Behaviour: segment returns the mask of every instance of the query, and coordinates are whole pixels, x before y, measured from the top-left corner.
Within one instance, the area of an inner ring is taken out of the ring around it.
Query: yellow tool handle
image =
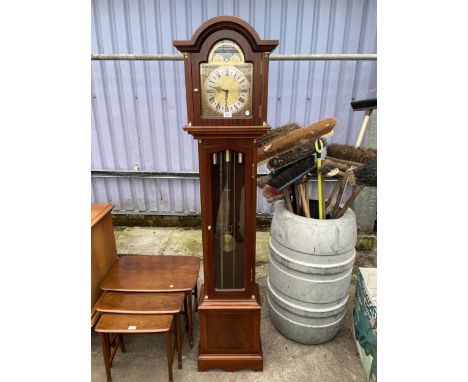
[[[321,202],[323,199],[322,180],[322,175],[319,170],[320,170],[321,166],[321,158],[317,158],[317,170],[318,190],[318,195],[319,215],[319,219],[323,219],[324,218],[323,216],[324,212],[323,210],[323,206]]]

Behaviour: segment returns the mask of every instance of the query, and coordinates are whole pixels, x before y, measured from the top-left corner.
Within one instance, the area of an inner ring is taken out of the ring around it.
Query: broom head
[[[313,170],[315,162],[315,157],[310,157],[304,159],[274,173],[268,182],[268,184],[280,190],[298,181],[305,175],[306,175]]]
[[[367,162],[362,166],[358,168],[354,171],[354,176],[357,184],[370,187],[377,187],[377,161],[378,160],[374,159]]]

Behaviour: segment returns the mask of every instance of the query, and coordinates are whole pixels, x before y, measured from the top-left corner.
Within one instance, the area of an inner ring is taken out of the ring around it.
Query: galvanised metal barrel
[[[288,211],[283,202],[276,204],[271,227],[271,233],[269,245],[270,255],[267,299],[273,324],[280,333],[294,341],[306,344],[319,344],[331,340],[339,331],[346,311],[355,253],[357,230],[354,212],[350,209],[339,219],[320,220],[299,216]]]

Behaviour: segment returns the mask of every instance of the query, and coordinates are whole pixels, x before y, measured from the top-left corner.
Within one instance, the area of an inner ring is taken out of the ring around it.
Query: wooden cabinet
[[[111,213],[114,205],[108,204],[92,204],[91,209],[91,325],[94,325],[97,318],[94,308],[102,293],[100,287],[102,282],[107,275],[111,268],[117,261],[118,259],[114,234]]]

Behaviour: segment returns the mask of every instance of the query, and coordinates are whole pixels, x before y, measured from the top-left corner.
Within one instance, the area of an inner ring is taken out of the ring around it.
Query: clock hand
[[[230,91],[229,90],[221,88],[220,86],[216,86],[218,87],[214,87],[214,91],[215,90],[218,92],[222,92],[220,91],[226,92]]]

